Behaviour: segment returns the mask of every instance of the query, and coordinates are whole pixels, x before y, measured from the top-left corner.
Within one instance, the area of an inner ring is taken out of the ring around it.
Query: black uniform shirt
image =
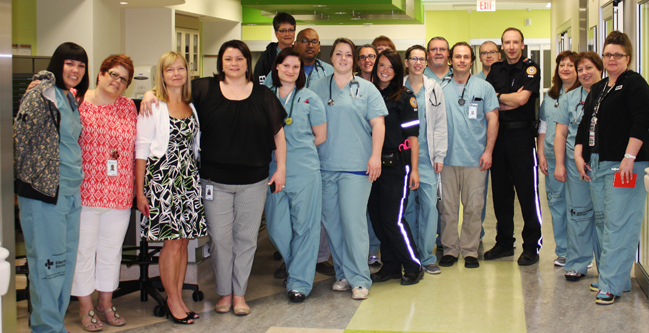
[[[381,91],[382,97],[383,95],[388,110],[388,114],[385,118],[385,137],[382,151],[385,153],[395,152],[399,151],[400,146],[404,149],[406,145],[404,143],[407,138],[412,136],[417,137],[419,134],[419,121],[417,103],[416,98],[410,90],[402,91],[401,98],[397,101],[387,98],[392,95],[393,90],[389,87]]]
[[[499,112],[499,120],[501,123],[506,122],[516,122],[527,121],[532,122],[536,120],[535,109],[535,101],[538,96],[538,92],[540,87],[540,74],[539,67],[535,62],[530,59],[525,59],[521,58],[517,63],[510,65],[505,61],[494,63],[486,79],[494,88],[497,94],[515,93],[521,88],[533,92],[526,104],[513,110]]]

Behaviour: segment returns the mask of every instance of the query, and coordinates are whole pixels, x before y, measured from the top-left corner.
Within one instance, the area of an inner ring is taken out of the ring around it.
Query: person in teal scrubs
[[[579,86],[575,67],[576,53],[571,51],[563,51],[557,56],[556,61],[555,73],[552,80],[553,84],[543,100],[539,113],[540,124],[537,142],[537,149],[539,161],[539,169],[545,176],[545,181],[548,204],[551,215],[555,242],[555,253],[557,257],[554,261],[554,266],[564,266],[566,261],[567,234],[566,229],[566,218],[565,181],[559,181],[554,178],[554,172],[556,163],[554,151],[554,141],[557,116],[561,105],[559,97]]]
[[[388,114],[385,104],[378,90],[372,83],[354,76],[353,71],[357,57],[357,51],[353,42],[345,38],[337,38],[333,45],[331,57],[335,73],[312,83],[311,88],[325,103],[327,122],[327,140],[318,147],[323,183],[322,221],[328,234],[336,275],[336,281],[331,288],[336,291],[346,291],[352,288],[352,299],[367,299],[371,282],[367,261],[369,250],[366,210],[372,183],[381,175],[381,154],[385,131],[384,117]]]
[[[16,190],[20,212],[20,221],[24,236],[29,270],[30,297],[33,310],[30,316],[30,329],[34,332],[67,332],[64,326],[64,318],[69,304],[79,239],[79,228],[81,205],[80,188],[83,178],[81,149],[78,142],[82,128],[78,109],[89,86],[89,77],[87,71],[88,58],[84,48],[74,43],[68,42],[60,45],[53,54],[47,69],[33,77],[41,82],[25,94],[14,123],[15,165]],[[82,315],[82,322],[97,322],[94,311]],[[76,97],[71,91],[76,88]]]
[[[415,45],[407,49],[405,62],[409,74],[404,79],[404,85],[414,93],[419,107],[418,116],[420,121],[418,138],[419,142],[419,170],[420,184],[418,189],[411,190],[408,199],[408,204],[405,211],[405,218],[408,222],[419,253],[419,257],[423,270],[430,274],[437,274],[441,273],[434,250],[435,242],[438,231],[437,191],[439,178],[439,174],[443,168],[448,146],[447,135],[447,119],[444,95],[441,87],[435,80],[423,75],[427,61],[425,48],[420,45]]]
[[[320,223],[322,207],[322,183],[318,153],[316,147],[326,141],[327,127],[324,105],[317,95],[305,87],[306,77],[303,68],[303,62],[296,51],[289,48],[281,51],[277,57],[270,76],[275,84],[271,89],[276,95],[288,114],[284,121],[284,126],[287,148],[286,185],[283,191],[275,193],[269,189],[265,206],[268,234],[271,241],[284,259],[288,274],[286,286],[289,300],[301,303],[312,290],[320,238]],[[273,158],[269,170],[271,177],[278,166]]]
[[[591,90],[592,85],[600,81],[602,76],[603,64],[599,56],[593,50],[579,54],[575,62],[581,87],[572,90],[560,98],[558,111],[555,117],[556,125],[556,132],[554,140],[554,153],[556,160],[556,166],[553,177],[560,182],[565,182],[565,192],[567,215],[567,246],[565,270],[565,278],[569,281],[576,281],[586,275],[589,264],[593,258],[593,252],[598,261],[601,253],[595,229],[593,203],[588,182],[580,178],[574,159],[574,147],[577,130],[583,115],[583,107],[586,99]]]

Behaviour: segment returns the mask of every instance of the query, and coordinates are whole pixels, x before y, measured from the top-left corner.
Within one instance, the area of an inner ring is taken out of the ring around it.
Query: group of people
[[[289,300],[302,303],[311,291],[316,270],[333,257],[334,291],[351,291],[352,299],[367,299],[372,284],[399,278],[402,285],[418,284],[425,272],[436,275],[463,257],[466,268],[477,268],[490,169],[497,226],[496,246],[483,254],[486,261],[514,255],[514,193],[518,195],[525,224],[519,266],[536,264],[542,243],[537,169],[544,173],[556,241],[556,265],[565,265],[566,279],[574,282],[585,275],[594,254],[600,281],[591,285],[598,304],[610,304],[630,287],[630,273],[643,215],[646,193],[637,178],[649,164],[649,151],[644,145],[649,127],[649,87],[641,76],[628,69],[633,50],[626,34],[614,31],[605,39],[603,60],[593,52],[560,52],[552,86],[541,107],[539,126],[533,109],[540,85],[539,65],[522,57],[525,42],[521,30],[508,27],[501,38],[504,61],[495,42],[486,42],[479,48],[483,72],[471,75],[476,56],[472,47],[463,41],[450,46],[443,37],[432,38],[426,46],[412,45],[402,60],[390,38],[383,36],[359,48],[348,38],[336,38],[330,54],[332,66],[318,59],[321,44],[316,30],[307,27],[295,36],[295,19],[279,12],[273,23],[279,43],[271,43],[253,71],[251,52],[242,40],[226,41],[219,50],[216,75],[190,81],[185,58],[177,52],[166,52],[158,62],[153,90],[146,93],[138,113],[132,100],[121,96],[133,78],[133,61],[126,55],[109,56],[100,66],[95,89],[89,91],[88,56],[80,45],[65,42],[56,49],[47,70],[38,73],[24,97],[14,123],[16,188],[29,265],[32,312],[29,322],[33,331],[64,331],[63,322],[71,294],[78,297],[83,329],[98,332],[104,324],[119,326],[127,323],[112,304],[112,293],[118,286],[122,243],[130,218],[133,198],[143,216],[141,237],[164,243],[159,259],[160,275],[167,297],[164,308],[175,324],[191,324],[201,317],[184,303],[181,292],[187,266],[187,240],[209,234],[211,258],[215,275],[218,313],[250,314],[245,295],[264,209],[269,237],[283,259],[286,271],[285,284]],[[436,241],[444,254],[438,262],[434,249]],[[459,203],[463,205],[463,224],[459,231]],[[97,289],[99,297],[96,307],[90,297]],[[604,68],[609,76],[600,81]]]

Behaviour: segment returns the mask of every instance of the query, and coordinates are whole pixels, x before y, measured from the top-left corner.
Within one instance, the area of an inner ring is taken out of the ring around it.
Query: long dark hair
[[[379,84],[380,80],[378,77],[377,70],[379,66],[379,60],[383,57],[387,58],[390,62],[393,68],[395,75],[388,84],[388,88],[391,88],[394,92],[387,98],[390,100],[398,100],[401,98],[401,94],[407,89],[403,85],[404,71],[404,67],[403,62],[400,56],[397,51],[393,50],[385,49],[377,58],[374,67],[372,71],[372,76],[373,82],[380,91]]]
[[[302,59],[296,51],[292,48],[285,48],[278,54],[273,64],[271,74],[274,86],[281,87],[282,85],[279,78],[278,73],[277,66],[283,63],[286,58],[290,56],[294,56],[298,58],[300,62],[300,69],[298,78],[295,83],[297,90],[301,89],[305,86],[306,82],[306,76],[304,70],[304,64]]]
[[[220,81],[225,81],[225,74],[223,71],[223,61],[224,53],[227,48],[233,48],[239,50],[245,58],[247,63],[246,76],[247,81],[253,81],[252,58],[251,53],[247,45],[243,41],[239,40],[230,40],[224,43],[223,43],[219,51],[217,61],[217,71],[216,78]]]
[[[73,60],[83,62],[86,66],[84,74],[80,83],[74,87],[77,91],[76,98],[78,105],[82,103],[89,86],[88,61],[88,57],[86,52],[83,47],[75,43],[67,42],[58,46],[54,52],[46,71],[52,72],[54,74],[57,87],[66,90],[65,84],[63,78],[63,71],[65,60]]]
[[[559,66],[560,62],[567,58],[574,64],[576,74],[577,70],[577,66],[576,61],[577,57],[577,53],[568,50],[562,52],[557,55],[555,71],[554,75],[552,79],[552,86],[548,92],[548,94],[551,98],[556,99],[560,96],[560,91],[563,83],[559,75]],[[566,92],[574,89],[580,86],[581,84],[577,78],[572,87],[566,87]]]

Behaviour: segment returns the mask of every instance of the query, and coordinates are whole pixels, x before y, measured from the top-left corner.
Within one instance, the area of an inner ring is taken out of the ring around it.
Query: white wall
[[[121,9],[118,1],[104,0],[94,1],[93,16],[93,40],[94,42],[92,54],[88,57],[92,57],[96,66],[96,71],[91,71],[90,76],[91,86],[94,86],[99,69],[104,59],[111,55],[125,53],[121,42],[122,30],[123,26],[121,23]]]
[[[240,22],[242,15],[242,8],[240,0],[191,0],[182,5],[172,6],[168,7],[174,9],[180,13],[184,13],[215,18],[223,20]]]
[[[216,73],[216,62],[219,49],[224,42],[233,39],[241,39],[241,23],[237,21],[231,22],[207,21],[202,23],[202,44],[203,56],[202,60],[203,64],[203,69],[201,77],[211,76],[214,73]]]
[[[155,65],[162,54],[175,49],[175,19],[173,9],[161,8],[159,9],[126,9],[125,12],[125,53],[131,57],[136,66],[143,65]]]

